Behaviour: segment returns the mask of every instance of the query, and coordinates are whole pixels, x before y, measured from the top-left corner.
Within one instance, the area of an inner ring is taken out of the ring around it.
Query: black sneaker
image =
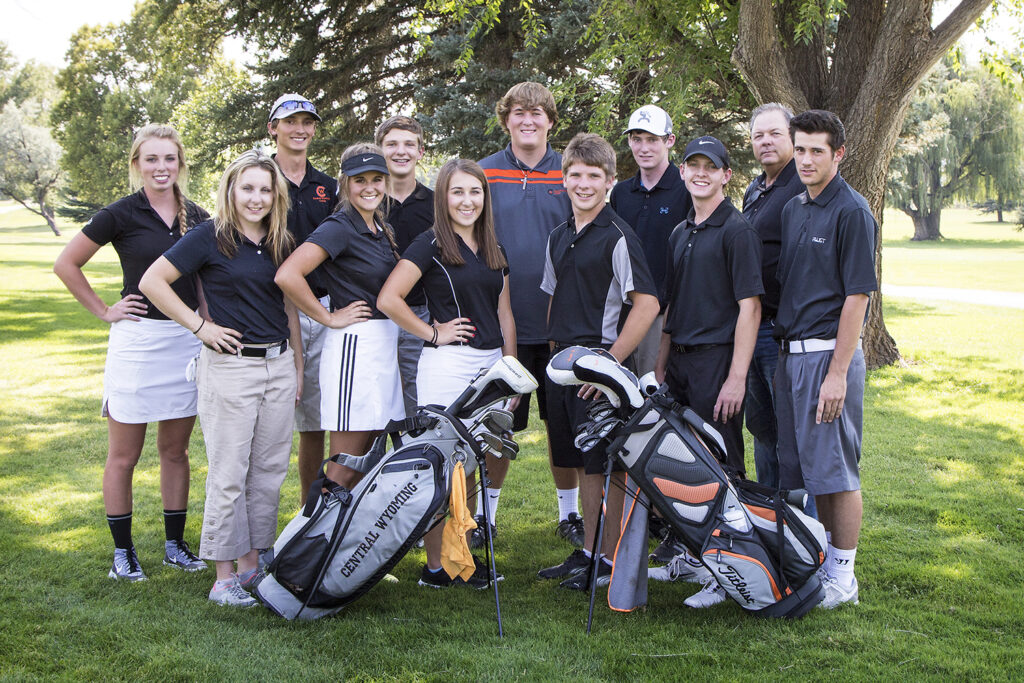
[[[590,561],[582,549],[576,549],[560,564],[540,570],[538,572],[538,577],[545,579],[563,578],[589,567]]]
[[[471,549],[476,549],[483,548],[486,544],[486,539],[484,529],[485,521],[483,515],[475,515],[474,520],[478,527],[472,531],[469,545]],[[491,523],[490,528],[492,540],[496,540],[496,526]]]
[[[432,572],[424,563],[418,585],[438,589],[443,589],[455,586],[465,586],[476,589],[485,589],[489,584],[485,578],[486,574],[478,577],[476,572],[471,576],[469,580],[463,580],[460,576],[452,579],[443,568],[436,572]],[[478,571],[480,566],[478,562]]]
[[[484,585],[481,587],[486,587],[488,584],[488,577],[490,576],[489,567],[478,557],[474,555],[474,562],[477,568],[469,581],[477,580],[482,581]],[[505,577],[502,573],[497,573],[494,579],[497,582],[503,581]]]
[[[664,539],[649,556],[649,561],[661,564],[665,564],[671,561],[675,557],[687,551],[686,547],[682,543],[673,532],[669,531],[668,535]]]
[[[590,587],[589,583],[590,573],[589,560],[588,565],[581,571],[577,572],[566,579],[559,584],[560,587],[572,590],[588,590]],[[597,576],[597,586],[601,587],[609,585],[612,572],[612,564],[603,559],[599,562]]]
[[[559,536],[567,540],[573,545],[577,547],[582,547],[584,543],[584,525],[583,518],[576,513],[569,513],[568,518],[564,520],[559,521],[557,527],[557,532]]]

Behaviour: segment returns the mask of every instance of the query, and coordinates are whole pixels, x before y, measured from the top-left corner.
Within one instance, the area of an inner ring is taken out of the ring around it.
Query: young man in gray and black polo
[[[778,271],[781,288],[775,334],[780,343],[780,358],[774,381],[779,440],[780,485],[785,489],[804,488],[816,498],[818,516],[829,537],[823,608],[859,600],[854,564],[862,517],[859,465],[861,451],[865,365],[860,340],[870,294],[877,289],[873,258],[879,229],[865,199],[847,184],[837,170],[845,154],[845,130],[839,118],[829,111],[811,110],[794,117],[790,123],[797,171],[806,191],[786,204],[782,214],[782,248]]]

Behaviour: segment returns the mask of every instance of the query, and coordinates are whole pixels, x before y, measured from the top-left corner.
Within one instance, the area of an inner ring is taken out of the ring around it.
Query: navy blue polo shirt
[[[498,240],[506,251],[511,269],[510,278],[511,307],[516,321],[518,344],[545,344],[547,340],[547,297],[540,289],[544,265],[544,252],[550,233],[571,215],[571,206],[563,185],[562,157],[548,145],[545,155],[535,168],[530,168],[516,158],[509,144],[505,149],[479,161],[486,175],[491,195],[495,228]]]
[[[640,173],[615,185],[610,193],[610,204],[614,211],[632,227],[642,243],[649,269],[658,289],[659,299],[665,303],[668,239],[674,228],[686,218],[692,207],[691,197],[681,177],[677,166],[670,162],[655,186],[649,190],[641,182]]]
[[[167,316],[141,294],[138,285],[143,275],[150,265],[181,238],[182,234],[177,215],[169,228],[150,203],[143,189],[135,193],[119,200],[100,210],[82,229],[82,233],[98,245],[112,244],[120,262],[123,276],[122,298],[130,293],[143,296],[143,302],[147,307],[147,311],[138,317],[167,321]],[[175,292],[190,309],[198,308],[198,299],[194,278],[181,278],[171,286]],[[186,230],[209,218],[209,214],[193,202],[186,200]]]
[[[669,310],[666,315],[664,331],[669,334],[673,343],[691,346],[707,344],[733,344],[740,300],[762,295],[760,240],[755,230],[726,197],[702,224],[694,224],[694,210],[674,231],[669,240],[668,288]]]
[[[650,275],[639,239],[629,226],[606,204],[594,220],[577,232],[573,216],[553,230],[548,241],[541,289],[551,296],[548,330],[549,339],[559,344],[609,345],[615,342],[631,308],[629,293],[635,292],[657,296],[657,290]]]
[[[782,211],[782,248],[778,272],[781,289],[779,310],[776,318],[775,337],[786,340],[831,339],[837,336],[840,316],[846,297],[855,294],[867,294],[878,289],[874,266],[875,246],[878,235],[878,226],[865,199],[848,185],[838,172],[821,193],[812,200],[805,192],[790,200]]]
[[[508,268],[494,270],[488,267],[485,260],[472,251],[457,234],[456,237],[464,265],[447,264],[443,262],[432,230],[418,236],[403,254],[402,258],[411,262],[418,267],[422,275],[420,281],[426,294],[428,309],[433,320],[444,323],[459,317],[469,318],[476,329],[475,336],[467,342],[458,344],[480,349],[493,349],[503,347],[503,338],[498,315],[498,301],[504,286],[504,278],[509,272]]]
[[[202,284],[210,316],[216,324],[239,331],[243,344],[250,344],[278,342],[288,338],[289,332],[283,294],[273,280],[277,270],[263,239],[258,245],[243,236],[237,243],[235,255],[230,259],[218,250],[213,220],[208,220],[189,231],[164,255],[173,266],[184,275],[197,273]]]
[[[307,241],[324,249],[330,257],[322,265],[333,309],[343,308],[356,301],[364,301],[372,307],[372,319],[386,319],[385,315],[377,309],[376,302],[378,293],[397,262],[395,253],[382,228],[373,233],[358,212],[350,206],[335,212],[317,228]]]
[[[743,200],[743,215],[753,226],[760,236],[762,245],[762,279],[765,291],[762,301],[762,319],[774,319],[778,309],[780,287],[776,276],[781,248],[781,219],[782,209],[789,200],[804,191],[804,187],[796,171],[795,160],[790,160],[770,187],[765,187],[765,174],[763,173],[752,181],[745,192]]]
[[[417,181],[414,191],[402,203],[392,199],[388,200],[387,222],[392,227],[399,253],[403,254],[416,237],[430,229],[434,222],[434,192]],[[421,306],[427,303],[421,288],[418,284],[408,294],[405,301],[411,306]]]
[[[300,185],[297,185],[285,176],[289,190],[290,206],[288,214],[288,229],[294,237],[296,246],[304,242],[323,220],[330,216],[337,201],[337,183],[335,179],[316,169],[307,159],[305,173]],[[324,297],[327,293],[322,271],[318,268],[307,276],[307,282],[317,298]]]

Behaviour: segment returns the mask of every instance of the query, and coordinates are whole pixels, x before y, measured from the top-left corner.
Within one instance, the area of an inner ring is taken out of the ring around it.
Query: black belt
[[[671,346],[671,350],[677,353],[686,354],[707,350],[722,346],[728,346],[732,344],[719,344],[713,343],[693,345],[685,345],[672,343]]]
[[[242,357],[266,358],[267,356],[276,357],[288,349],[288,341],[284,340],[279,343],[276,343],[269,346],[244,346],[236,353],[226,355],[236,355]],[[203,345],[216,352],[221,353],[211,346],[205,344]]]

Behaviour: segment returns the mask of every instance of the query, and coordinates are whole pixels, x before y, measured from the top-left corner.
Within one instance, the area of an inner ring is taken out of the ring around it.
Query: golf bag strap
[[[437,424],[437,418],[429,416],[419,415],[416,415],[399,420],[391,420],[384,429],[385,434],[393,435],[400,432],[408,432],[421,429],[428,429]]]
[[[781,491],[776,490],[773,495],[773,505],[775,509],[775,514],[778,542],[777,546],[778,552],[778,566],[779,576],[786,581],[786,588],[790,588],[788,579],[786,580],[784,559],[785,555],[785,539],[784,508],[786,504]]]
[[[343,464],[340,460],[352,457],[342,453],[339,453],[329,457],[322,462],[318,477],[313,481],[307,493],[306,500],[303,511],[304,516],[309,517],[313,514],[316,504],[325,488],[327,493],[337,498],[342,504],[346,504],[351,500],[351,495],[348,489],[327,477],[326,468],[328,462]]]

